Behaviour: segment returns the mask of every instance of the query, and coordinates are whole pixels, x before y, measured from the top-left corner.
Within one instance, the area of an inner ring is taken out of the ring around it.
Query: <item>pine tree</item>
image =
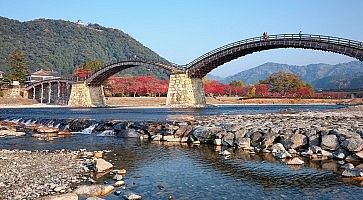
[[[28,72],[29,67],[25,59],[25,57],[23,53],[20,49],[16,49],[15,51],[11,53],[9,57],[10,73],[10,79],[14,81],[19,81],[20,83],[24,83],[25,77],[25,76]]]

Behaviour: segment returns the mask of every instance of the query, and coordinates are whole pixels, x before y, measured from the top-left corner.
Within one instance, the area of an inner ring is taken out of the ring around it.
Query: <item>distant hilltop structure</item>
[[[86,26],[88,25],[81,20],[79,20],[75,23],[82,26]]]

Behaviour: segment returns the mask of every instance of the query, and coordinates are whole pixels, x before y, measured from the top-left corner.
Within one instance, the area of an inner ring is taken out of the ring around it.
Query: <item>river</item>
[[[244,151],[235,150],[232,156],[227,159],[219,155],[220,147],[205,145],[192,146],[177,143],[173,145],[145,142],[137,139],[99,136],[95,134],[83,134],[79,133],[67,138],[59,138],[53,141],[40,141],[30,136],[15,138],[4,138],[0,140],[0,148],[13,149],[43,150],[68,149],[76,150],[83,148],[90,150],[112,150],[104,156],[106,160],[112,160],[116,169],[121,168],[128,169],[125,178],[126,188],[124,192],[131,191],[142,195],[144,199],[167,199],[171,196],[175,199],[323,199],[362,199],[363,189],[341,178],[337,170],[339,165],[336,161],[329,160],[323,161],[312,161],[306,160],[307,164],[300,167],[291,167],[275,159],[269,154],[250,154]],[[199,116],[221,114],[232,114],[257,113],[302,110],[320,110],[337,108],[337,106],[224,106],[213,108],[188,110],[158,109],[99,108],[93,109],[46,108],[32,109],[0,109],[0,118],[29,118],[48,119],[83,118],[99,120],[113,119],[124,120],[165,120],[171,116],[186,115]],[[106,175],[96,180],[100,183],[107,182],[112,183],[110,175]],[[120,197],[111,193],[106,199],[120,199]]]

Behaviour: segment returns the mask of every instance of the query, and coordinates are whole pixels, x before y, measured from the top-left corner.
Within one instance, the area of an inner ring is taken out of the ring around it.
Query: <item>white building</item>
[[[25,82],[27,84],[35,82],[41,82],[39,81],[50,80],[59,79],[61,78],[57,76],[57,72],[52,71],[48,71],[41,69],[33,73],[26,75]]]

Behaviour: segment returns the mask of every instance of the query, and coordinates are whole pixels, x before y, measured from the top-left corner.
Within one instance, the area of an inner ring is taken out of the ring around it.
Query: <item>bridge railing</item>
[[[343,45],[359,49],[363,49],[363,43],[359,41],[351,40],[337,37],[320,35],[310,34],[278,34],[276,35],[272,35],[255,37],[234,42],[223,46],[213,50],[205,54],[204,54],[191,62],[183,66],[185,68],[189,68],[195,64],[208,57],[212,55],[227,49],[235,47],[242,45],[249,44],[256,42],[282,40],[295,40],[314,41],[327,42],[325,43]]]

